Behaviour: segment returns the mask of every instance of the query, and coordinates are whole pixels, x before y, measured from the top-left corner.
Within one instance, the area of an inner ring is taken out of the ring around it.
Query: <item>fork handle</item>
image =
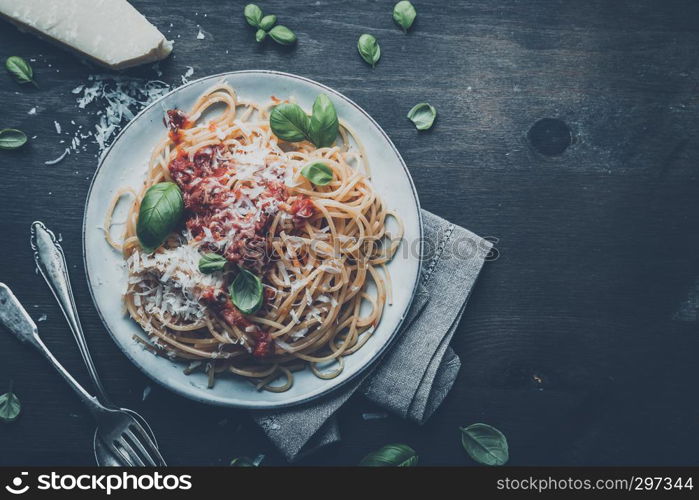
[[[36,325],[25,309],[6,284],[0,282],[0,322],[17,337],[20,341],[28,343],[41,352],[74,391],[91,412],[96,415],[108,410],[78,382],[70,374],[53,355],[39,337]]]
[[[64,253],[54,234],[41,221],[35,221],[31,227],[31,245],[34,252],[34,257],[39,271],[47,283],[57,301],[73,335],[92,381],[96,389],[99,400],[107,406],[113,406],[108,397],[103,387],[88,349],[85,335],[80,322],[71,285]]]

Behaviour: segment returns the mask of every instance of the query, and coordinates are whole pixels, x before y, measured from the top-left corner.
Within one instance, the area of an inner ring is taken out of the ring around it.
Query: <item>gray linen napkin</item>
[[[325,397],[307,404],[271,412],[267,411],[252,412],[252,417],[286,458],[291,461],[341,439],[335,413],[358,389],[369,399],[391,412],[420,424],[427,420],[442,402],[453,385],[460,366],[460,360],[449,344],[463,313],[474,284],[492,244],[486,240],[429,212],[422,210],[424,233],[424,255],[422,274],[418,289],[401,331],[382,360],[358,381],[354,381]]]

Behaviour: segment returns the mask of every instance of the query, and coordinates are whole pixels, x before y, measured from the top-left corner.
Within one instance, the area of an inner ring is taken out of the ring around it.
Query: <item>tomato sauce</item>
[[[293,219],[296,226],[303,224],[304,220],[312,217],[315,213],[315,207],[312,202],[308,197],[304,196],[299,196],[294,202],[291,206],[290,212],[293,216]]]
[[[169,130],[169,137],[175,144],[179,144],[182,140],[181,130],[188,128],[192,125],[185,113],[177,109],[172,109],[167,111],[167,119],[164,121]]]
[[[231,176],[236,174],[237,161],[223,145],[202,147],[192,155],[180,150],[167,166],[172,178],[182,190],[185,208],[185,225],[193,237],[200,240],[207,239],[204,248],[224,256],[229,261],[260,275],[268,262],[267,231],[276,209],[286,209],[297,228],[316,213],[312,200],[305,196],[298,196],[290,207],[286,202],[289,197],[287,188],[282,179],[271,176],[261,176],[251,181],[238,182],[230,187]],[[221,290],[208,289],[202,294],[201,299],[216,311],[227,324],[244,330],[256,340],[251,353],[257,357],[264,357],[273,353],[274,345],[269,333],[250,322],[232,303],[228,294]],[[166,123],[171,139],[178,145],[182,138],[182,130],[192,126],[188,118],[181,110],[173,109],[168,111]],[[265,292],[265,301],[269,301],[269,294]]]
[[[253,356],[260,358],[268,356],[273,353],[273,347],[271,335],[250,322],[232,303],[224,292],[211,287],[205,290],[201,295],[201,299],[211,307],[231,326],[237,327],[252,335],[255,341],[252,351]]]

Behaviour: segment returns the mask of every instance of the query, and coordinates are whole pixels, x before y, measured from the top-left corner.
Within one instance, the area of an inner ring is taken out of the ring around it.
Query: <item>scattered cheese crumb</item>
[[[70,152],[69,148],[66,148],[62,155],[57,158],[53,160],[45,161],[44,164],[47,165],[54,165],[58,163],[64,159],[66,155],[70,154]]]
[[[187,66],[187,71],[181,76],[181,80],[183,85],[188,83],[189,81],[189,77],[191,77],[194,73],[194,68],[191,66]]]

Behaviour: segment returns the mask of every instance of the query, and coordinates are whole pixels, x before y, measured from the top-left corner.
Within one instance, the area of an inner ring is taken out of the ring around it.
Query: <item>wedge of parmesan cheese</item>
[[[75,51],[110,69],[122,69],[163,59],[172,52],[172,44],[150,22],[125,0],[0,0],[0,15],[16,25],[22,30],[30,31]]]

